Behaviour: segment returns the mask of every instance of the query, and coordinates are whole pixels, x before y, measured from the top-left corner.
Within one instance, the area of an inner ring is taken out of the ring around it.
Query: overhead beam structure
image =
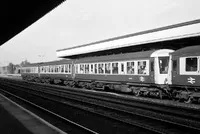
[[[52,10],[66,0],[6,0],[1,2],[0,15],[0,45],[4,44],[6,42],[13,37],[32,24],[50,11]]]

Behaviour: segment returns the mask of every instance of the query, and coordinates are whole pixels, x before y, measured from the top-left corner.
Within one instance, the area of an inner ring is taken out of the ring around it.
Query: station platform
[[[18,79],[22,79],[21,76],[21,74],[0,74],[0,77],[5,78],[9,78]]]
[[[33,113],[22,107],[17,104],[11,100],[1,94],[0,95],[0,134],[66,134],[66,133],[50,124]]]

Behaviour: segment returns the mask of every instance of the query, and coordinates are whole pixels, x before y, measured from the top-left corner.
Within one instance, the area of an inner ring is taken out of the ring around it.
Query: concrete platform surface
[[[35,114],[20,106],[11,100],[1,94],[0,95],[0,134],[66,134],[66,133],[47,122],[36,115]]]

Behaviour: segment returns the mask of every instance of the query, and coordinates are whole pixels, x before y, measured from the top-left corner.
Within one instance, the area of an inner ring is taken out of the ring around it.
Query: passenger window
[[[127,74],[134,74],[134,69],[135,71],[134,66],[134,62],[127,62]]]
[[[50,70],[50,67],[48,65],[47,67],[47,71],[49,74]]]
[[[197,71],[197,57],[192,57],[194,58],[186,58],[186,71]]]
[[[95,74],[97,74],[97,64],[95,64]]]
[[[59,72],[59,66],[56,66],[56,72]]]
[[[120,73],[123,74],[125,74],[125,67],[124,63],[119,64],[122,66],[120,66],[121,68]]]
[[[51,66],[49,66],[49,72],[51,72]]]
[[[169,57],[159,57],[159,62],[160,74],[167,74],[168,72],[169,61]]]
[[[69,65],[69,68],[68,72],[71,73],[72,71],[72,65],[71,64],[67,64]]]
[[[80,67],[80,73],[83,74],[84,72],[84,64],[81,64]]]
[[[51,66],[51,72],[54,72],[54,66]]]
[[[64,65],[61,65],[61,72],[64,72]]]
[[[61,71],[61,66],[59,64],[58,69],[59,74]]]
[[[78,64],[75,65],[75,71],[77,75],[78,73]]]
[[[42,72],[44,72],[44,67],[42,67]]]
[[[48,72],[50,72],[50,66],[48,66]],[[34,70],[37,72],[36,70],[38,69]]]
[[[104,69],[102,68],[104,68],[104,64],[102,63],[100,64],[98,64],[98,66],[99,74],[103,74],[104,73]]]
[[[89,64],[85,64],[85,73],[88,74],[89,74]]]
[[[147,74],[146,61],[138,61],[138,74]]]
[[[54,72],[57,72],[57,66],[54,66]]]
[[[69,73],[69,67],[67,63],[65,66],[65,73]]]
[[[111,63],[105,63],[105,72],[106,74],[110,74],[111,73],[111,69],[110,66],[111,68]]]
[[[94,72],[94,65],[92,63],[90,66],[90,73],[93,74]]]
[[[112,63],[112,74],[118,74],[118,63]]]
[[[47,71],[47,67],[45,67],[45,74]]]
[[[53,66],[53,71],[55,74],[56,70],[56,66]]]

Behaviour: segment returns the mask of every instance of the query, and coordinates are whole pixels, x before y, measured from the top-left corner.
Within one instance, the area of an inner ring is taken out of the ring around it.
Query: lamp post
[[[44,62],[44,59],[45,55],[43,54],[37,56],[40,57],[42,59],[41,62]]]

